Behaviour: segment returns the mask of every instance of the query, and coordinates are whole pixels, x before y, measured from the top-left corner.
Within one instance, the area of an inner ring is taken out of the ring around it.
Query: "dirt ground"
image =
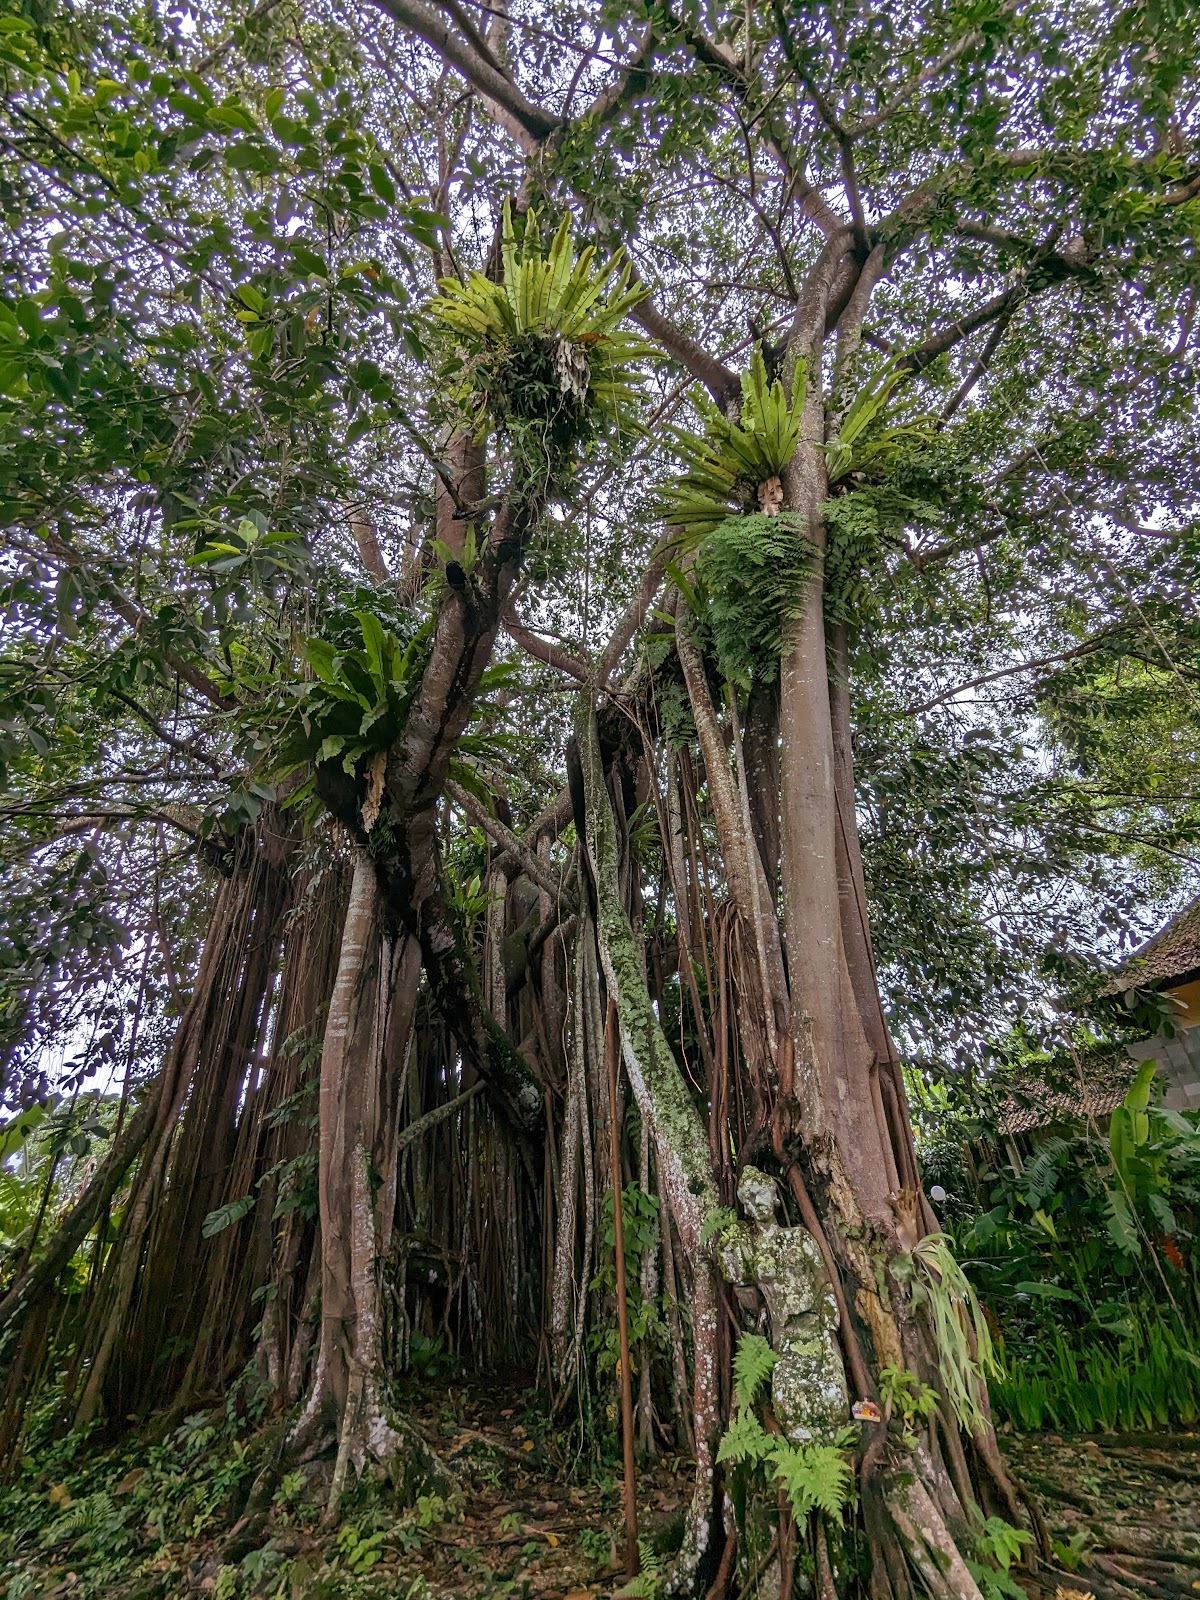
[[[1116,1600],[1127,1595],[1195,1597],[1200,1591],[1200,1434],[1075,1437],[1040,1434],[1002,1438],[1005,1451],[1017,1476],[1040,1503],[1052,1536],[1064,1547],[1074,1541],[1083,1554],[1076,1574],[1056,1579],[1061,1586],[1094,1593],[1098,1600]]]

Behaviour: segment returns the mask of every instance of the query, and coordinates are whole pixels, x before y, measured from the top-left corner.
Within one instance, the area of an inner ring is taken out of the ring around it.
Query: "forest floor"
[[[252,1432],[230,1430],[216,1413],[195,1415],[170,1433],[126,1438],[116,1447],[77,1450],[65,1441],[34,1456],[19,1483],[0,1493],[0,1594],[7,1600],[174,1600],[175,1596],[235,1600],[274,1595],[283,1600],[464,1600],[509,1596],[530,1600],[606,1600],[624,1585],[619,1470],[613,1465],[589,1466],[573,1456],[568,1428],[547,1418],[530,1389],[513,1384],[466,1383],[426,1389],[404,1412],[448,1472],[444,1482],[401,1511],[386,1486],[350,1490],[336,1531],[322,1527],[320,1517],[332,1466],[326,1458],[279,1478],[269,1502],[247,1511],[247,1493],[259,1472]],[[1042,1434],[1002,1439],[1012,1466],[1043,1508],[1058,1556],[1057,1570],[1012,1573],[1033,1600],[1194,1599],[1200,1592],[1200,1435],[1081,1438]],[[638,1473],[639,1521],[650,1561],[677,1544],[691,1483],[688,1461],[666,1456]],[[1001,1585],[988,1600],[1015,1593]]]
[[[1150,1434],[1083,1437],[1042,1434],[1001,1436],[1005,1452],[1016,1475],[1040,1504],[1058,1552],[1077,1573],[1057,1580],[1060,1585],[1094,1593],[1098,1600],[1116,1600],[1128,1594],[1195,1598],[1200,1591],[1200,1434]]]

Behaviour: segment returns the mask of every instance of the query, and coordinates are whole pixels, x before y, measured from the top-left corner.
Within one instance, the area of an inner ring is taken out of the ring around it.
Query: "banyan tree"
[[[1055,643],[1046,660],[1176,648],[1165,606],[1136,592],[1151,543],[1186,499],[1196,210],[1195,60],[1170,8],[1025,5],[471,6],[402,0],[315,9],[286,1],[174,19],[29,7],[2,36],[14,134],[5,145],[6,279],[0,310],[6,591],[3,722],[14,906],[33,951],[5,990],[3,1058],[15,1102],[45,1100],[53,1040],[117,1004],[115,1117],[69,1195],[9,1261],[0,1313],[4,1459],[20,1459],[35,1396],[67,1428],[204,1402],[256,1370],[282,1419],[274,1462],[331,1454],[330,1520],[349,1481],[418,1451],[391,1385],[431,1338],[476,1367],[517,1362],[581,1436],[603,1428],[621,1386],[638,1448],[689,1450],[696,1480],[671,1591],[732,1596],[769,1559],[784,1596],[811,1570],[821,1591],[974,1600],[972,1525],[992,1513],[1046,1541],[1036,1506],[1005,1470],[988,1407],[989,1331],[921,1186],[904,1067],[952,1010],[931,976],[962,885],[941,891],[919,808],[892,774],[914,748],[896,686],[937,705],[946,678],[1000,676],[1035,613]],[[633,1237],[614,1279],[605,1232]],[[52,887],[58,936],[37,921]],[[973,932],[963,969],[987,966]]]

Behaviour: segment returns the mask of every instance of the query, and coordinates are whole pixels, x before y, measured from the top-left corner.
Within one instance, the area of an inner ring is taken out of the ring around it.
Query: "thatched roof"
[[[1015,1084],[1000,1111],[997,1124],[1000,1132],[1010,1136],[1072,1118],[1106,1116],[1121,1103],[1141,1064],[1121,1045],[1094,1048],[1075,1058],[1060,1057],[1037,1079],[1028,1078]]]
[[[1100,992],[1104,995],[1120,994],[1132,988],[1153,989],[1200,971],[1200,896],[1179,912],[1167,925],[1133,953],[1113,974],[1108,984]]]

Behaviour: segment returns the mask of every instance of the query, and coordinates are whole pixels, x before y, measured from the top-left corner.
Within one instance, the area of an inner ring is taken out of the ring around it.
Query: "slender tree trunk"
[[[321,1060],[318,1120],[321,1330],[310,1393],[296,1431],[296,1445],[306,1445],[326,1428],[336,1432],[340,1449],[327,1515],[334,1519],[349,1465],[360,1471],[367,1460],[388,1462],[405,1440],[388,1418],[382,1336],[380,1239],[383,1226],[372,1191],[371,1174],[388,1155],[382,1147],[395,1133],[379,1126],[386,1091],[382,1079],[389,1061],[403,1063],[414,1020],[420,968],[406,936],[398,953],[382,930],[375,865],[364,849],[356,848],[336,979],[327,1017]]]

